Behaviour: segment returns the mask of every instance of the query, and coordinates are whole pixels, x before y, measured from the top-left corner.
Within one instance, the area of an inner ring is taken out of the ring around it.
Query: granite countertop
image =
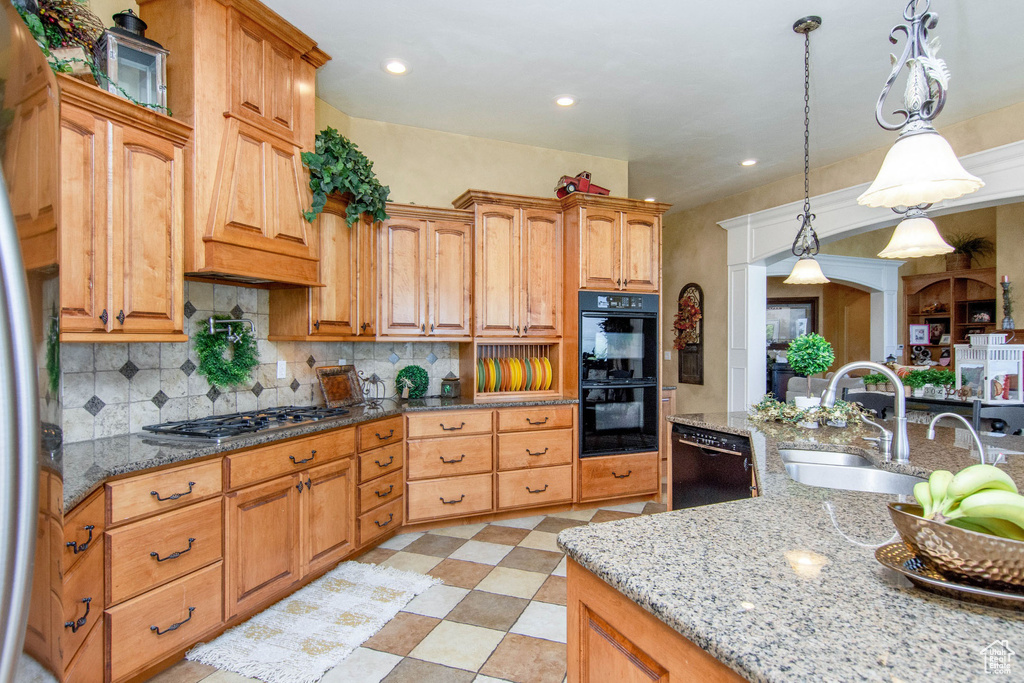
[[[784,446],[847,451],[867,456],[881,468],[920,475],[942,468],[954,471],[979,461],[966,431],[940,427],[935,441],[927,441],[925,425],[910,424],[911,465],[881,462],[875,451],[860,449],[861,437],[878,434],[867,425],[809,430],[787,425],[757,423],[740,414],[670,416],[670,421],[751,436],[761,497],[569,529],[558,536],[558,543],[573,559],[747,679],[754,681],[1016,681],[1024,662],[1012,662],[1009,674],[986,674],[980,650],[995,640],[1007,640],[1014,651],[1024,653],[1024,613],[974,605],[924,592],[874,559],[874,547],[898,540],[886,507],[892,496],[810,487],[789,479],[777,450]],[[1005,469],[1024,486],[1024,437],[983,438],[988,450],[1006,452]],[[824,563],[817,573],[798,564],[794,552]]]
[[[336,419],[310,423],[283,430],[246,435],[221,444],[186,442],[159,442],[141,433],[66,444],[54,458],[63,468],[64,511],[69,511],[109,478],[175,463],[202,458],[272,442],[344,427],[408,412],[576,404],[577,399],[563,399],[474,403],[468,398],[447,399],[427,398],[402,401],[385,399],[381,406],[374,408],[361,405],[349,407],[349,414]]]

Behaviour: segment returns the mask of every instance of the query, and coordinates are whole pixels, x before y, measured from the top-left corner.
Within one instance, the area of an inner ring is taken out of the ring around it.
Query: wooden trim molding
[[[659,216],[667,211],[672,205],[667,203],[649,202],[643,200],[575,192],[560,200],[562,210],[578,207],[596,207],[620,211],[636,211]]]
[[[468,189],[451,203],[458,209],[465,209],[477,204],[494,204],[516,208],[535,208],[556,211],[560,211],[562,207],[561,199],[553,198],[546,198],[494,192],[480,190]]]
[[[64,74],[55,74],[59,85],[62,104],[77,105],[101,117],[170,139],[171,142],[182,145],[188,142],[192,134],[192,127],[182,122],[148,108],[140,106],[91,84]]]

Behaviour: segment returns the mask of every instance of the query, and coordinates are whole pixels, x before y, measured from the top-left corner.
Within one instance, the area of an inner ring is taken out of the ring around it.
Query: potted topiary
[[[946,271],[970,269],[972,263],[980,256],[991,254],[995,248],[994,243],[989,239],[970,232],[956,233],[949,236],[948,242],[955,250],[951,253],[946,255]]]
[[[812,333],[798,336],[790,343],[787,353],[788,362],[796,374],[807,377],[807,397],[796,397],[795,402],[798,409],[806,410],[820,403],[820,397],[811,397],[811,376],[826,371],[835,361],[834,351],[830,343],[823,337],[817,334]],[[817,422],[801,422],[802,426],[813,428],[817,427]]]
[[[903,377],[903,382],[908,392],[908,396],[919,397],[923,397],[923,388],[929,381],[929,374],[933,371],[927,370],[912,370]]]
[[[885,387],[887,379],[883,374],[868,374],[861,377],[867,391],[882,391]]]

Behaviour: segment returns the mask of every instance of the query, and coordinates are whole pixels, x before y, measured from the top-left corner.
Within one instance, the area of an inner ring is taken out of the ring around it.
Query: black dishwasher
[[[749,437],[681,424],[674,424],[672,432],[672,482],[671,509],[681,509],[751,497],[756,494],[756,483]]]

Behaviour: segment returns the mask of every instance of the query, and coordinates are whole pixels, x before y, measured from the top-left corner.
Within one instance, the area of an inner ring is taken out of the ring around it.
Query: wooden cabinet
[[[314,468],[305,473],[304,482],[306,492],[303,502],[304,508],[302,518],[304,542],[302,562],[305,574],[314,573],[339,561],[354,548],[354,471],[351,457],[341,461]]]
[[[909,329],[908,325],[929,325],[929,338],[924,346],[930,351],[932,360],[937,360],[944,349],[953,354],[953,345],[967,343],[969,330],[977,330],[986,333],[998,332],[1000,316],[996,300],[996,268],[986,268],[903,276],[904,306],[904,330]],[[918,344],[907,343],[904,362],[911,365],[910,348]],[[942,334],[949,335],[949,343],[939,344]]]
[[[561,333],[563,246],[561,212],[558,201],[469,190],[454,201],[456,207],[473,209],[475,217],[476,262],[475,287],[476,336],[491,337],[558,337]]]
[[[468,339],[471,333],[472,249],[472,213],[406,205],[389,205],[387,210],[391,217],[381,225],[378,263],[380,298],[380,335],[391,337],[440,337]]]
[[[61,116],[61,324],[62,338],[68,341],[184,341],[182,252],[185,226],[185,145],[191,133],[188,126],[72,78],[61,76],[62,99]]]
[[[655,452],[623,455],[614,455],[582,458],[580,462],[580,491],[579,500],[594,500],[657,493],[659,485],[660,453]]]
[[[149,25],[149,35],[174,54],[173,68],[168,68],[168,103],[174,114],[193,125],[196,131],[189,177],[190,212],[196,217],[185,241],[185,272],[207,276],[228,276],[254,282],[276,282],[311,286],[318,284],[318,248],[315,229],[301,215],[311,202],[307,176],[300,159],[301,150],[313,150],[314,128],[315,71],[329,59],[314,42],[257,1],[224,3],[217,0],[140,0],[138,13]]]
[[[401,528],[405,503],[403,479],[404,416],[395,416],[359,426],[357,431],[358,455],[358,498],[357,545],[363,549],[371,542],[378,542]]]

